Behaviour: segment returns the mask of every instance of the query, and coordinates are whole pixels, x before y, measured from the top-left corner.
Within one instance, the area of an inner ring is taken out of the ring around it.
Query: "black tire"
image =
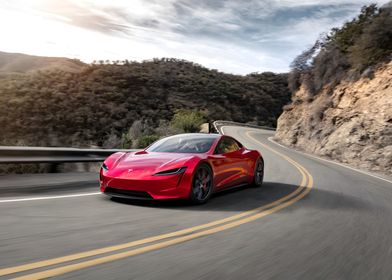
[[[202,204],[206,202],[212,194],[213,184],[213,176],[211,168],[208,164],[202,163],[197,167],[192,180],[192,184],[190,194],[190,201],[195,204]]]
[[[255,166],[253,179],[252,186],[255,187],[261,187],[263,183],[264,173],[264,162],[259,158],[256,162]]]

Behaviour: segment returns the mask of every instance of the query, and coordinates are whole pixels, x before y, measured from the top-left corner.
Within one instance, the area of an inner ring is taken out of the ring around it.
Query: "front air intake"
[[[106,194],[111,196],[122,197],[138,199],[153,199],[153,197],[146,192],[142,191],[127,190],[114,188],[110,187],[107,187],[104,192]]]

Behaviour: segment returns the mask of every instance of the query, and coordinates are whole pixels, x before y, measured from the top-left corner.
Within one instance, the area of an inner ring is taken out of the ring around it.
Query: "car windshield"
[[[159,140],[146,149],[147,152],[158,152],[179,153],[204,153],[208,151],[211,147],[216,137],[206,135],[206,136],[182,135],[173,136],[169,137]]]

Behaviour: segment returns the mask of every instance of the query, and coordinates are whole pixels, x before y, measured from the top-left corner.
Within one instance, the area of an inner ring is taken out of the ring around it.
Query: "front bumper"
[[[190,189],[191,189],[192,174],[188,174],[186,173],[167,176],[148,176],[145,178],[122,178],[112,177],[101,173],[100,190],[105,194],[114,197],[126,198],[144,200],[178,199],[185,199],[189,198]]]

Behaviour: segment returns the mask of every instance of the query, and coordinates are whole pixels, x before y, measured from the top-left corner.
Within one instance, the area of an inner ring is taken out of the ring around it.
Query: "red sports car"
[[[143,150],[135,152],[118,152],[108,157],[104,162],[100,171],[100,188],[102,192],[110,196],[115,197],[138,199],[188,199],[195,203],[205,203],[212,193],[228,188],[251,184],[255,186],[262,186],[264,171],[264,161],[259,151],[246,149],[243,145],[233,138],[228,136],[216,134],[196,134],[181,134],[160,139]]]

